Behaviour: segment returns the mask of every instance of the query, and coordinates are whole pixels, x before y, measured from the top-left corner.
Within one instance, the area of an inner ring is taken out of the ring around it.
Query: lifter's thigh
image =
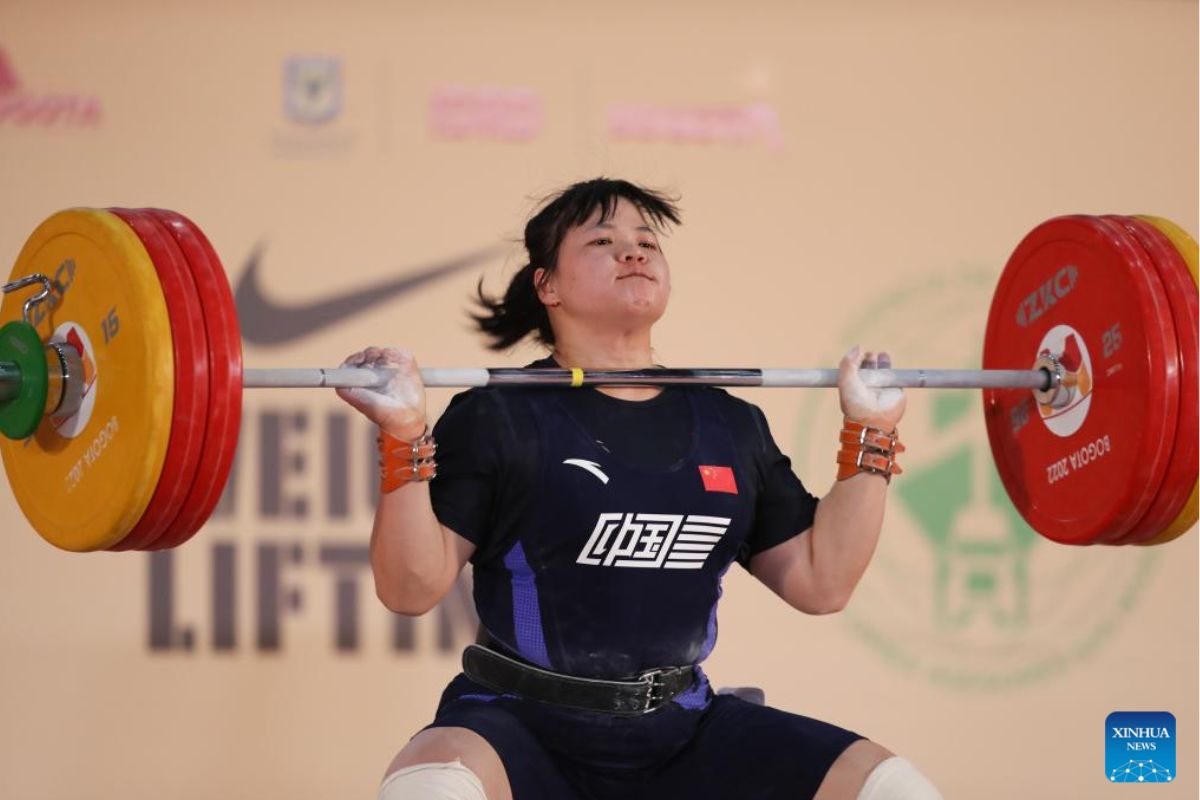
[[[388,775],[406,767],[427,763],[445,763],[459,760],[479,778],[483,785],[488,800],[513,800],[504,766],[496,751],[482,736],[466,728],[456,727],[437,727],[425,729],[412,738],[393,760],[387,771]]]

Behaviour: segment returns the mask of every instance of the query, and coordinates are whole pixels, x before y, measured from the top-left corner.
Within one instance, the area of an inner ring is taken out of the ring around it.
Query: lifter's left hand
[[[841,409],[844,415],[851,420],[889,432],[895,429],[906,408],[906,398],[901,388],[875,388],[866,386],[860,378],[859,367],[887,369],[891,368],[891,357],[885,352],[878,353],[878,358],[872,351],[864,353],[856,346],[844,355],[839,365],[838,387]]]

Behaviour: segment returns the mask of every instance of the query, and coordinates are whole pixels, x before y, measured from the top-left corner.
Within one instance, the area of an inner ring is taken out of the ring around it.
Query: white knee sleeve
[[[858,800],[943,800],[941,793],[912,763],[901,757],[892,756],[879,763],[869,774],[863,787],[858,795]]]
[[[400,769],[387,776],[380,787],[376,800],[487,800],[482,784],[474,772],[458,761],[453,762],[420,764]]]

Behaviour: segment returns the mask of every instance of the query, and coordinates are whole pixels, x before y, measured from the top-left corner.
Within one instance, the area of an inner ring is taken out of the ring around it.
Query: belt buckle
[[[663,677],[666,671],[662,669],[655,669],[642,673],[638,677],[639,681],[646,685],[648,689],[642,707],[638,710],[643,714],[654,710],[659,702],[664,698],[663,692],[664,688]]]
[[[667,700],[665,677],[669,675],[676,675],[688,667],[670,667],[649,670],[638,675],[638,681],[646,685],[648,689],[645,699],[639,713],[647,713],[657,708],[663,701]]]

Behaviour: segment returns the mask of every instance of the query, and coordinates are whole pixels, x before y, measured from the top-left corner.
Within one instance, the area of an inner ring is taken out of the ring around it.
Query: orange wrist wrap
[[[424,433],[416,439],[411,441],[402,440],[381,430],[377,440],[380,452],[381,488],[382,493],[388,493],[410,482],[433,480],[437,473],[436,455],[436,443],[426,426]]]
[[[876,428],[872,428],[846,418],[839,436],[841,446],[836,459],[839,465],[837,480],[844,480],[862,472],[880,474],[890,483],[891,475],[903,473],[895,459],[896,455],[905,451],[905,446],[898,440],[898,430],[888,433]]]

